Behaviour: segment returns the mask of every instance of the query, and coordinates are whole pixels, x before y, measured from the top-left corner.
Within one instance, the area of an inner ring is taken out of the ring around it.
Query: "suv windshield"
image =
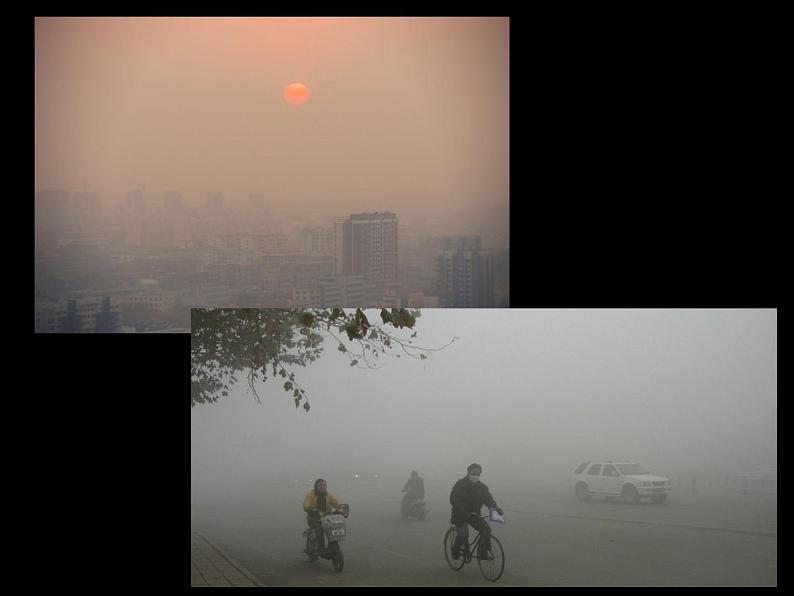
[[[623,475],[642,475],[651,473],[648,470],[637,464],[617,464],[617,467]]]

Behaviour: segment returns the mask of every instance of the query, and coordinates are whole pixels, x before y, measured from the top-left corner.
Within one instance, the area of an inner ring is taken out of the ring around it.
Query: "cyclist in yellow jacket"
[[[303,503],[303,508],[307,515],[307,522],[310,529],[314,530],[318,545],[318,553],[323,553],[325,550],[325,537],[320,519],[324,516],[329,514],[335,509],[342,506],[334,494],[327,490],[327,483],[323,478],[318,478],[314,484],[314,488],[307,493]],[[306,553],[315,556],[315,553]]]

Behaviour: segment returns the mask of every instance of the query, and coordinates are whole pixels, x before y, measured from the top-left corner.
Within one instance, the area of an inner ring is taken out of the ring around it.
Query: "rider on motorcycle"
[[[479,516],[483,503],[503,516],[503,511],[496,503],[487,486],[479,480],[483,468],[476,462],[467,467],[467,476],[458,480],[453,487],[450,496],[450,502],[452,506],[451,523],[456,526],[456,540],[452,547],[452,559],[460,558],[461,551],[467,543],[469,524],[482,534],[480,545],[482,549],[482,558],[489,559],[493,558],[490,549],[490,525]]]
[[[307,522],[310,529],[314,531],[317,538],[318,548],[318,553],[323,553],[325,550],[325,534],[322,527],[321,518],[341,506],[341,504],[333,493],[327,490],[327,484],[324,479],[318,478],[314,484],[314,488],[307,493],[303,503],[303,508],[307,515]],[[306,553],[312,556],[316,556],[315,553]]]
[[[415,470],[410,472],[410,476],[401,492],[405,492],[401,506],[403,515],[408,515],[410,506],[415,501],[424,499],[424,485],[423,480]]]

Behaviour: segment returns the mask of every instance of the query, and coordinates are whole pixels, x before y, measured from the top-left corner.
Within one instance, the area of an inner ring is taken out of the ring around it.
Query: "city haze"
[[[187,203],[202,203],[208,192],[224,191],[230,205],[243,206],[250,192],[263,192],[271,208],[287,211],[299,207],[326,216],[359,211],[397,211],[404,215],[502,208],[506,224],[508,200],[508,18],[164,18],[36,18],[36,190],[90,188],[100,192],[109,207],[122,202],[127,191],[143,186],[156,197],[169,190],[182,191]],[[312,99],[298,107],[283,100],[284,87],[297,80],[308,85]]]
[[[509,307],[509,101],[509,20],[505,18],[281,18],[261,17],[51,18],[35,18],[35,332],[188,332],[190,307]],[[288,102],[284,91],[298,82],[308,90],[308,101]],[[354,230],[339,221],[355,221]]]

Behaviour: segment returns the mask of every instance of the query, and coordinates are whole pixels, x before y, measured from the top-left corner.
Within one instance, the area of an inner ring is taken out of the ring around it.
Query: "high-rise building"
[[[353,214],[347,218],[337,218],[335,223],[334,248],[336,274],[341,275],[360,275],[370,282],[393,281],[397,279],[398,231],[398,221],[394,212]]]
[[[349,254],[350,238],[350,227],[346,218],[342,217],[337,217],[334,223],[334,245],[333,245],[335,265],[335,274],[339,275],[343,275],[346,270],[350,271],[351,267]]]
[[[370,291],[370,287],[362,276],[328,275],[317,278],[320,291],[320,302],[322,308],[336,307],[341,308],[349,308],[366,307]]]
[[[435,308],[439,307],[439,300],[437,296],[427,295],[423,292],[410,293],[407,299],[407,308]]]
[[[481,250],[480,236],[452,236],[445,239],[444,250],[436,257],[436,290],[439,295],[442,307],[455,308],[476,307],[494,307],[494,268],[493,257]]]
[[[334,232],[330,228],[320,227],[316,227],[310,228],[308,227],[302,230],[303,238],[303,248],[304,252],[315,255],[328,255],[333,254],[334,248]]]
[[[37,303],[35,309],[35,333],[54,333],[77,332],[87,333],[107,331],[111,324],[117,322],[119,317],[119,305],[110,298],[97,296],[88,298],[67,299],[51,302]]]
[[[320,287],[307,287],[305,288],[294,288],[292,298],[290,305],[294,308],[305,307],[322,307],[322,296]]]

